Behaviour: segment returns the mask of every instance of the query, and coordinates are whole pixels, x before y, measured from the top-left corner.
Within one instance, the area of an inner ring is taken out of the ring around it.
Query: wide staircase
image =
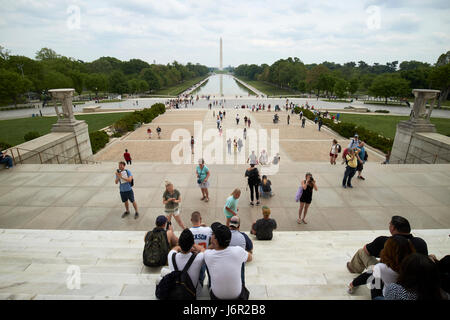
[[[142,263],[143,239],[145,232],[133,231],[89,231],[0,229],[0,299],[155,299],[155,282],[159,276],[161,268],[147,268]],[[246,265],[245,276],[251,299],[370,299],[369,289],[364,286],[351,295],[346,292],[346,286],[354,276],[347,271],[345,264],[357,249],[367,242],[379,235],[387,234],[386,230],[374,231],[363,230],[353,231],[275,232],[273,241],[257,241],[252,237],[254,245],[254,260]],[[429,252],[441,257],[450,252],[449,230],[415,230],[414,234],[423,238],[428,242]],[[209,299],[206,288],[203,288],[198,299]],[[73,280],[78,269],[80,277],[79,288]]]

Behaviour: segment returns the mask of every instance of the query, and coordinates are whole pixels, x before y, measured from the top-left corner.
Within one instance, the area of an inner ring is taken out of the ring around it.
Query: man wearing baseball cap
[[[241,278],[241,267],[242,263],[252,261],[252,254],[245,251],[241,246],[230,246],[231,238],[231,230],[226,226],[218,222],[211,224],[212,234],[211,240],[212,248],[205,251],[204,255],[210,281],[210,297],[214,300],[247,300],[250,294],[243,284]]]
[[[144,264],[151,267],[162,266],[167,263],[167,256],[171,248],[175,247],[178,243],[178,239],[173,232],[173,228],[171,224],[167,224],[168,220],[165,215],[161,215],[157,217],[155,222],[156,226],[152,231],[147,232],[144,238],[145,245],[143,255]]]
[[[358,148],[359,144],[360,144],[359,135],[355,133],[354,138],[352,138],[348,146],[348,149],[353,149]]]

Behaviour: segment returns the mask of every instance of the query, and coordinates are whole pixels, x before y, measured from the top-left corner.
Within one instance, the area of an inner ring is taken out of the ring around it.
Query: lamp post
[[[23,64],[17,64],[17,67],[21,70],[22,76],[23,80],[24,79]],[[27,92],[28,98],[28,102],[30,102],[31,98],[30,100],[29,92]]]

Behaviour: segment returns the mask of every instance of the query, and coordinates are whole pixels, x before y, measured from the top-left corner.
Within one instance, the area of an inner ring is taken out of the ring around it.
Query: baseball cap
[[[160,227],[164,225],[167,221],[167,217],[163,215],[161,215],[156,218],[156,226]]]
[[[359,136],[356,132],[354,136],[355,137],[359,137]]]
[[[230,226],[232,226],[236,227],[236,228],[240,226],[240,218],[237,216],[233,216],[232,218],[231,216],[230,222]]]
[[[221,224],[215,224],[214,227],[212,226],[213,233],[218,242],[220,246],[220,247],[225,248],[229,246],[231,239],[231,233],[230,229],[226,226]]]

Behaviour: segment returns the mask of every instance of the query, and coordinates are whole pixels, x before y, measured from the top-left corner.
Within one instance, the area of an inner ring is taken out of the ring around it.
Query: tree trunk
[[[387,105],[388,104],[387,99],[389,98],[385,97],[385,105]]]

